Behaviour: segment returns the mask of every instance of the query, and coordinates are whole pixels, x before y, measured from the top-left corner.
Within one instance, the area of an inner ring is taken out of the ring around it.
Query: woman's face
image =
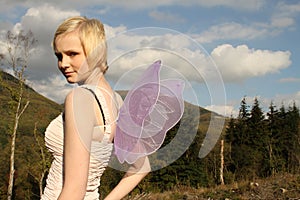
[[[55,49],[55,54],[58,60],[58,67],[63,74],[66,78],[69,83],[76,83],[80,82],[84,78],[83,75],[88,69],[88,67],[86,63],[86,57],[77,32],[71,32],[66,34],[58,36],[55,41],[56,51]]]

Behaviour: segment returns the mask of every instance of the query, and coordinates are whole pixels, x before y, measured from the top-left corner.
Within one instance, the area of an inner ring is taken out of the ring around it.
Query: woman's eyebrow
[[[78,49],[74,48],[74,50],[72,47],[71,49],[67,49],[62,51],[64,53],[76,52],[79,53],[80,51],[80,49]]]

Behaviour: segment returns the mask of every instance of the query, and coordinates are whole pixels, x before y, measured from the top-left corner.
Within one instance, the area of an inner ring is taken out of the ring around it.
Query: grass
[[[278,174],[278,175],[264,179],[258,179],[252,182],[246,181],[238,182],[228,185],[220,185],[215,187],[209,188],[199,188],[197,189],[184,186],[179,186],[175,188],[171,191],[167,191],[162,193],[145,193],[137,195],[132,197],[127,197],[123,199],[126,200],[191,200],[214,200],[245,200],[268,199],[272,200],[281,199],[300,199],[300,174]]]

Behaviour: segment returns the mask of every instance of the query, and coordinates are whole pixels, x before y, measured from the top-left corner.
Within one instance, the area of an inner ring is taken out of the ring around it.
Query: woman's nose
[[[68,58],[65,56],[63,56],[60,64],[61,68],[65,68],[70,67],[70,63]]]

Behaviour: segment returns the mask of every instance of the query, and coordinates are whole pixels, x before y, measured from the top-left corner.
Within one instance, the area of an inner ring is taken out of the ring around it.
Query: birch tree
[[[32,174],[32,175],[38,183],[39,184],[39,188],[40,194],[39,192],[40,197],[42,196],[43,192],[43,183],[45,176],[48,171],[50,163],[51,163],[49,159],[47,159],[46,153],[44,148],[46,147],[41,142],[37,134],[37,126],[38,122],[35,122],[34,129],[33,134],[34,132],[34,137],[38,146],[40,155],[40,159],[41,158],[38,163],[37,166],[40,170],[38,170],[38,174]]]
[[[15,152],[17,132],[19,124],[19,120],[29,104],[29,100],[27,96],[27,99],[24,92],[25,79],[25,72],[28,66],[28,62],[32,51],[37,41],[31,31],[19,31],[17,34],[11,31],[7,31],[5,38],[5,42],[4,51],[6,52],[1,53],[0,59],[2,64],[10,70],[18,81],[17,86],[18,87],[10,88],[11,96],[13,103],[14,115],[13,128],[10,134],[11,139],[10,142],[10,165],[8,186],[7,195],[7,199],[11,200],[13,192],[14,179],[15,167],[14,163],[15,161]]]

